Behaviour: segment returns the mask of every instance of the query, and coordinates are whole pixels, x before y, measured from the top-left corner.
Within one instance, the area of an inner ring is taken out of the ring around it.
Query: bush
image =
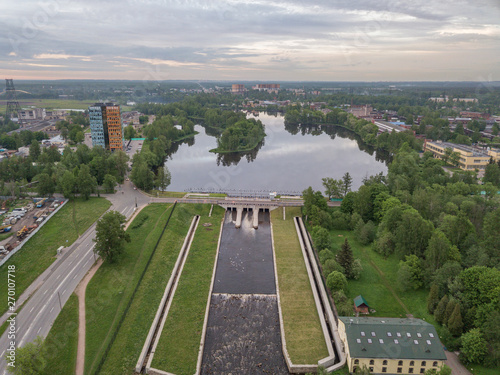
[[[337,271],[333,271],[328,275],[326,283],[331,292],[343,291],[347,291],[347,286],[348,284],[345,275]]]
[[[334,258],[334,256],[333,252],[327,249],[326,249],[319,251],[319,260],[322,265],[325,264],[326,261]]]
[[[393,236],[389,231],[385,231],[380,234],[380,232],[376,240],[373,245],[373,250],[386,257],[394,253],[395,246],[393,238]]]
[[[352,279],[358,280],[361,276],[363,269],[360,259],[355,259],[352,266],[351,275]]]
[[[375,225],[372,221],[368,221],[366,224],[361,221],[359,221],[355,229],[355,233],[359,242],[363,245],[367,245],[372,242],[375,238],[376,233],[376,229]]]
[[[334,229],[341,230],[348,230],[350,227],[349,219],[349,215],[342,212],[338,210],[334,210],[332,214],[332,226]]]
[[[350,300],[346,296],[344,292],[345,291],[339,290],[341,291],[334,292],[332,296],[339,315],[342,316],[346,316],[353,315],[353,306]]]
[[[326,277],[327,276],[334,271],[340,272],[340,273],[344,274],[345,271],[343,267],[334,259],[329,259],[327,260],[326,260],[323,266],[323,273]]]

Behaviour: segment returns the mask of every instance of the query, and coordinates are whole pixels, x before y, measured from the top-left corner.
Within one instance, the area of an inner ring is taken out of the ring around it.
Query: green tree
[[[337,271],[332,271],[328,276],[326,282],[328,288],[333,292],[339,291],[341,290],[345,292],[347,291],[347,286],[348,284],[345,275]]]
[[[460,304],[456,303],[452,313],[448,320],[447,325],[447,326],[449,330],[452,335],[457,336],[461,335],[463,327],[462,314],[461,316]]]
[[[103,185],[105,192],[111,194],[115,192],[115,190],[114,190],[117,183],[115,177],[109,174],[106,174],[104,177]]]
[[[51,196],[54,194],[55,190],[55,185],[54,181],[51,176],[50,177],[47,173],[43,173],[39,175],[38,174],[37,181],[38,179],[37,190],[39,195],[44,196]]]
[[[485,171],[483,182],[489,182],[496,186],[500,186],[500,166],[495,163],[491,163],[486,166]]]
[[[318,226],[314,226],[312,229],[312,237],[314,245],[317,250],[322,249],[330,249],[330,236],[329,232],[325,228]]]
[[[421,261],[416,255],[413,254],[405,257],[405,261],[400,261],[397,276],[398,283],[401,290],[405,291],[411,289],[418,290],[423,284],[423,272],[422,268]]]
[[[475,363],[480,364],[484,359],[487,353],[487,345],[485,340],[479,328],[475,328],[462,335],[461,340],[462,345],[461,350],[461,358],[467,363]]]
[[[171,181],[171,176],[170,172],[167,167],[168,166],[158,167],[157,177],[156,175],[155,180],[155,187],[160,190],[166,190],[166,188],[170,185]]]
[[[83,163],[80,167],[77,178],[77,182],[78,190],[81,196],[86,200],[88,200],[91,194],[95,192],[97,187],[97,182],[95,177],[91,176],[89,166]]]
[[[115,211],[110,211],[103,215],[103,217],[97,222],[96,229],[96,236],[95,240],[96,244],[94,249],[95,253],[103,257],[106,262],[113,263],[117,259],[124,250],[125,242],[130,242],[130,235],[125,231],[123,226],[126,221],[126,217]]]
[[[128,140],[131,140],[132,138],[136,138],[137,134],[136,133],[135,127],[134,129],[133,125],[128,125],[124,130],[124,138]]]
[[[429,313],[433,314],[439,302],[439,287],[438,285],[433,283],[431,286],[429,294],[427,300],[427,308]]]
[[[342,194],[344,198],[351,190],[352,184],[352,178],[348,171],[343,175],[342,180]]]
[[[74,174],[67,170],[66,170],[62,176],[59,180],[58,185],[64,196],[64,197],[69,199],[74,198],[75,193],[77,190],[77,186],[76,179],[74,175]]]
[[[337,262],[345,269],[345,275],[348,279],[353,277],[353,268],[354,258],[352,250],[347,238],[346,237],[344,242],[341,246],[341,248],[336,257]]]
[[[150,169],[147,163],[141,158],[137,159],[134,155],[134,161],[132,169],[131,178],[135,185],[141,189],[146,190],[151,190],[154,185],[154,173]]]
[[[448,295],[444,295],[439,302],[434,312],[434,316],[437,322],[441,324],[443,323],[443,320],[445,315],[445,311],[449,301]]]
[[[461,156],[459,152],[452,152],[452,154],[450,156],[450,162],[453,166],[458,167],[460,160]]]
[[[444,233],[440,230],[434,230],[429,242],[428,246],[425,252],[425,260],[426,270],[432,274],[439,268],[448,260],[448,256],[451,246],[450,242]]]
[[[30,145],[29,148],[29,152],[32,159],[32,160],[36,162],[40,156],[41,152],[40,146],[38,141],[37,140],[33,140]]]
[[[47,363],[47,349],[41,337],[37,336],[33,342],[28,343],[23,347],[17,348],[15,359],[15,367],[7,366],[8,371],[12,374],[21,375],[36,375],[43,374]],[[10,363],[9,357],[9,353],[7,353],[5,357],[6,361]]]
[[[341,189],[342,189],[342,180],[337,180],[329,177],[327,178],[322,178],[322,183],[325,189],[325,195],[327,195],[329,200],[333,198],[342,198],[343,196]]]

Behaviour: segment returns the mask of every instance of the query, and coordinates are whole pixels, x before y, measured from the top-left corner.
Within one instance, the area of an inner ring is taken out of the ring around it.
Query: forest
[[[484,364],[491,367],[500,366],[500,206],[498,194],[500,181],[492,177],[500,173],[500,165],[491,163],[481,186],[474,172],[455,171],[451,176],[442,169],[443,162],[433,158],[429,152],[420,155],[405,142],[395,154],[386,176],[378,175],[365,178],[363,185],[355,192],[351,191],[348,177],[338,181],[325,178],[323,182],[328,196],[333,191],[343,199],[340,208],[329,208],[322,193],[309,188],[304,193],[304,215],[310,229],[327,284],[331,290],[340,313],[352,314],[352,305],[346,298],[345,292],[349,279],[359,278],[364,265],[354,258],[347,239],[340,249],[332,247],[329,232],[337,230],[352,232],[356,240],[384,258],[396,257],[399,261],[397,272],[397,288],[401,291],[427,291],[427,309],[439,326],[440,337],[448,350],[461,350],[461,361],[467,364]]]

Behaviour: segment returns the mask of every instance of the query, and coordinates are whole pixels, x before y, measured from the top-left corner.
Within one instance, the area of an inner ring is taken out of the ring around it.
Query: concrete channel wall
[[[297,217],[296,226],[297,232],[299,236],[303,240],[305,249],[309,255],[310,262],[312,266],[312,271],[316,281],[316,284],[319,290],[319,297],[323,303],[324,311],[324,316],[320,314],[320,318],[326,319],[332,333],[336,350],[340,358],[338,363],[334,364],[335,358],[334,354],[330,356],[319,361],[318,365],[326,368],[327,372],[331,372],[337,370],[345,365],[346,361],[346,356],[338,333],[338,329],[334,314],[332,310],[326,290],[322,280],[320,271],[315,259],[312,246],[301,217]],[[323,331],[326,339],[330,337],[328,330],[325,331],[326,326]],[[329,351],[330,352],[331,343],[330,342]],[[308,261],[305,265],[309,265]]]
[[[140,373],[144,365],[146,366],[146,373],[151,374],[156,373],[153,371],[161,371],[150,368],[154,353],[157,345],[171,305],[176,289],[194,237],[200,218],[199,216],[195,216],[192,221],[191,225],[186,236],[183,244],[181,248],[170,278],[165,289],[165,291],[145,342],[136,366],[135,371]],[[146,357],[149,360],[145,364]],[[155,332],[157,333],[155,338]],[[147,357],[150,353],[149,358]],[[153,344],[153,339],[155,340]],[[164,374],[168,373],[162,372]]]
[[[47,218],[32,232],[14,249],[5,256],[0,262],[0,266],[1,266],[8,261],[7,260],[20,250],[24,245],[26,243],[48,222],[50,218],[52,218],[68,201],[69,200],[64,200]]]

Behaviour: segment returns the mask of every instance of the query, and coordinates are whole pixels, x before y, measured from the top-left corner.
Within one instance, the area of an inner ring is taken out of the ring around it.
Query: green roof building
[[[339,317],[339,335],[343,343],[350,372],[354,373],[365,365],[372,374],[423,374],[427,370],[434,368],[438,370],[443,366],[446,356],[434,326],[420,319],[380,318],[366,317]]]

